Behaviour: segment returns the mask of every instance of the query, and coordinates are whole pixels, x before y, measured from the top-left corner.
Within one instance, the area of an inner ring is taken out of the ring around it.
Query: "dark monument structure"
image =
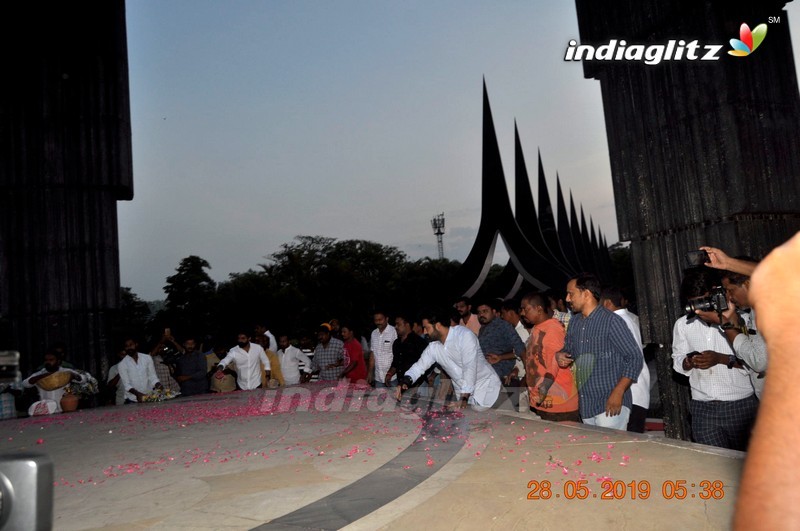
[[[655,66],[631,61],[584,61],[584,77],[599,80],[602,92],[620,236],[622,240],[630,240],[644,341],[662,345],[656,357],[667,436],[688,439],[688,387],[674,381],[670,358],[673,322],[683,313],[678,299],[685,252],[706,244],[724,249],[728,254],[761,257],[800,229],[800,100],[784,1],[746,1],[576,0],[581,44],[602,45],[613,39],[625,39],[627,43],[660,44],[672,39],[724,45],[719,61],[665,61]],[[764,43],[749,57],[727,56],[729,38],[738,38],[741,23],[751,26],[770,22]]]
[[[109,351],[106,338],[108,315],[119,303],[119,267],[116,201],[132,199],[132,158],[125,11],[124,0],[101,0],[78,2],[32,0],[7,3],[2,7],[6,30],[2,36],[5,71],[0,110],[0,148],[3,154],[0,169],[0,314],[2,321],[1,349],[19,349],[23,375],[39,364],[47,346],[60,340],[67,344],[69,361],[96,374],[101,360]]]
[[[570,197],[571,222],[569,222],[559,180],[557,183],[557,216],[554,216],[540,155],[538,161],[538,214],[534,201],[518,131],[515,125],[515,211],[511,207],[486,87],[484,82],[483,93],[482,209],[479,231],[472,249],[459,271],[457,283],[464,295],[472,296],[482,287],[491,266],[498,237],[502,238],[510,258],[495,285],[496,294],[505,298],[512,297],[527,283],[534,288],[544,290],[553,287],[563,289],[570,277],[578,272],[587,271],[593,272],[604,278],[609,278],[611,266],[604,237],[595,235],[594,227],[587,228],[585,221],[579,226],[574,205]]]

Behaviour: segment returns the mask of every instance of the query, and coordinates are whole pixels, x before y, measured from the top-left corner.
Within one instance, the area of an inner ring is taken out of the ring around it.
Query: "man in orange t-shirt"
[[[571,370],[558,367],[555,354],[562,350],[566,334],[564,327],[553,315],[548,298],[538,293],[532,293],[522,297],[520,315],[533,325],[526,347],[525,361],[527,386],[529,391],[530,409],[544,420],[560,422],[565,421],[580,422],[577,388]]]

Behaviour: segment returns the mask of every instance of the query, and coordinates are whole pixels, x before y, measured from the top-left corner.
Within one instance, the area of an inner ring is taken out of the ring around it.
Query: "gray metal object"
[[[21,382],[21,374],[19,370],[19,363],[20,355],[18,351],[0,351],[0,384],[11,384]]]
[[[46,455],[27,453],[0,456],[0,530],[50,530],[53,524],[53,482],[54,470],[53,463]]]

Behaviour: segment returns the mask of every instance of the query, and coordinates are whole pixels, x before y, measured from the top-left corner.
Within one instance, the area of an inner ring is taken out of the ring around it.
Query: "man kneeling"
[[[501,382],[492,366],[487,362],[474,333],[464,326],[450,326],[451,314],[442,313],[422,315],[422,324],[431,341],[417,362],[406,371],[403,380],[396,390],[397,399],[400,400],[403,390],[409,389],[435,362],[451,377],[459,408],[464,408],[469,404],[473,410],[484,411],[494,405],[500,396]]]

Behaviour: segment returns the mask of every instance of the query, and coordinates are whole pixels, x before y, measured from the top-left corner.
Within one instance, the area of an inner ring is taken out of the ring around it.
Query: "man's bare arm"
[[[710,262],[705,264],[708,267],[725,270],[745,275],[751,276],[758,263],[729,257],[725,252],[720,249],[708,246],[701,246],[700,249],[705,250],[708,254]]]
[[[769,369],[755,427],[748,451],[737,500],[734,521],[734,529],[800,529],[800,504],[790,502],[800,498],[800,483],[793,465],[796,449],[800,442],[800,427],[794,415],[800,405],[800,366],[795,359],[800,349],[800,336],[797,332],[796,318],[781,301],[795,301],[800,299],[800,277],[797,272],[800,261],[800,232],[788,242],[774,250],[757,268],[751,279],[750,296],[758,318],[760,332],[764,335],[768,349]]]

